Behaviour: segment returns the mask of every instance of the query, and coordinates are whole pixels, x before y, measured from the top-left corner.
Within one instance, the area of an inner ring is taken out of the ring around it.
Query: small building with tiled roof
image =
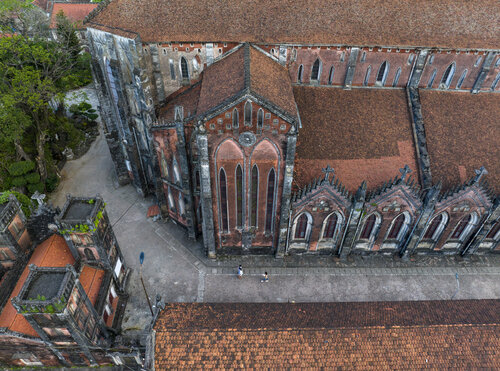
[[[50,26],[51,29],[55,29],[57,27],[56,20],[58,14],[62,12],[68,19],[68,20],[74,24],[77,29],[84,29],[83,22],[85,18],[90,13],[97,8],[98,4],[94,3],[86,2],[88,3],[80,2],[54,2],[51,7]]]
[[[339,368],[373,370],[405,369],[409,370],[426,368],[437,369],[495,369],[500,367],[499,335],[500,331],[500,302],[496,300],[458,300],[448,301],[337,303],[170,303],[159,315],[153,331],[154,361],[153,368],[159,370],[193,368],[242,369],[296,368],[305,369],[328,369]]]
[[[19,255],[8,272],[15,278],[0,282],[0,289],[6,300],[2,300],[0,307],[0,366],[89,366],[125,363],[125,359],[133,360],[134,364],[139,351],[114,343],[114,336],[119,330],[127,296],[125,290],[127,271],[123,264],[123,258],[109,224],[101,198],[69,198],[57,221],[52,219],[52,235],[46,237],[23,255]],[[18,230],[26,230],[25,219],[20,210],[16,213],[14,207],[12,215],[22,221],[17,227],[9,231],[14,238]],[[50,208],[41,204],[35,217],[39,217]],[[4,233],[0,242],[9,240]],[[57,224],[59,229],[57,234],[53,232]],[[8,207],[15,200],[12,195]],[[0,263],[4,267],[5,259],[0,259]]]
[[[407,257],[412,254],[459,255],[500,252],[499,142],[498,125],[494,125],[500,89],[500,44],[497,37],[499,4],[495,1],[432,3],[304,1],[245,4],[236,1],[228,4],[210,0],[191,2],[147,0],[137,4],[130,0],[106,0],[88,16],[86,23],[103,118],[109,134],[110,151],[121,183],[132,182],[140,194],[156,194],[162,214],[185,227],[190,238],[202,237],[206,254],[212,258],[227,254],[273,254],[277,257],[293,254],[326,254],[344,258],[350,254],[381,255]]]

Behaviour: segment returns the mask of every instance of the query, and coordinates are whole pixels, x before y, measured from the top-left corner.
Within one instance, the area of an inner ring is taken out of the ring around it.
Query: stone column
[[[410,87],[418,88],[423,70],[425,65],[426,59],[428,55],[428,50],[426,49],[422,49],[424,50],[421,50],[414,63],[409,81],[408,82],[407,86]]]
[[[346,232],[341,246],[340,258],[345,259],[350,253],[353,247],[355,240],[364,205],[366,193],[366,182],[364,181],[361,185],[356,193],[351,209]]]
[[[347,89],[351,89],[352,82],[357,62],[357,59],[360,49],[352,46],[351,51],[349,56],[347,70],[344,84],[344,88]]]
[[[483,83],[490,71],[491,66],[495,58],[496,54],[495,52],[488,52],[481,68],[481,70],[476,80],[472,89],[472,93],[476,94],[479,93]]]
[[[200,174],[200,199],[202,215],[202,227],[203,241],[208,257],[213,259],[216,258],[214,228],[212,194],[210,176],[210,167],[208,153],[208,139],[205,127],[199,122],[198,131],[196,137],[198,147]]]
[[[491,208],[488,214],[483,223],[478,230],[478,231],[461,255],[466,256],[474,254],[479,249],[481,244],[494,225],[496,221],[500,219],[500,199],[497,199],[495,203]]]

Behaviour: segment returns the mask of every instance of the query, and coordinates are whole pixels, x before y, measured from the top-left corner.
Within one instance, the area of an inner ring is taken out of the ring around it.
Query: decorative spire
[[[323,171],[322,172],[326,173],[325,174],[324,180],[326,181],[330,179],[329,178],[330,173],[334,174],[335,170],[328,165],[327,166],[327,167],[321,170]]]
[[[476,177],[475,175],[474,182],[477,183],[478,183],[483,175],[487,175],[488,173],[488,172],[483,165],[479,169],[475,169]]]
[[[412,171],[407,164],[404,167],[404,168],[399,169],[400,173],[402,174],[401,177],[401,182],[404,182],[407,174],[411,173]]]

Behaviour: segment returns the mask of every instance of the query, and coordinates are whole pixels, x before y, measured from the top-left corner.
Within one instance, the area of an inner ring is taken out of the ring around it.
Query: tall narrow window
[[[179,210],[179,211],[181,215],[185,214],[185,204],[183,194],[179,192],[178,200]]]
[[[437,216],[433,218],[426,231],[424,235],[424,239],[431,239],[434,241],[438,241],[443,231],[447,224],[448,220],[448,214],[444,213],[442,213]]]
[[[228,224],[228,218],[227,199],[227,195],[226,174],[223,168],[220,169],[219,177],[220,199],[221,217],[222,231],[227,233],[229,231]]]
[[[401,68],[398,68],[396,72],[396,74],[394,78],[392,86],[395,87],[397,86],[400,76],[401,72]]]
[[[298,70],[297,81],[297,82],[301,83],[302,82],[303,74],[303,65],[300,65]]]
[[[476,60],[474,66],[474,67],[478,67],[482,60],[482,56],[479,56]]]
[[[363,84],[363,86],[367,86],[368,84],[371,72],[371,66],[367,66],[369,67],[367,68]]]
[[[361,236],[362,239],[368,239],[371,237],[373,230],[375,226],[376,220],[376,216],[375,214],[371,214],[366,220],[365,224],[362,231]]]
[[[245,104],[244,109],[244,122],[246,126],[251,126],[252,124],[252,106],[251,102],[247,101]]]
[[[455,63],[453,63],[449,65],[446,70],[442,77],[440,87],[443,88],[449,88],[450,85],[454,75],[455,69]]]
[[[337,214],[334,213],[328,217],[328,219],[324,227],[323,234],[323,238],[326,239],[331,239],[334,237],[336,228],[337,226],[338,218]]]
[[[189,80],[189,76],[188,65],[186,59],[183,57],[182,56],[180,62],[181,66],[181,70],[182,78],[184,80]]]
[[[400,214],[393,222],[390,230],[388,234],[388,239],[399,239],[400,235],[400,231],[401,232],[404,225],[405,220],[405,216],[404,214]]]
[[[271,234],[272,230],[273,210],[274,201],[275,179],[275,170],[272,168],[269,173],[268,178],[267,196],[266,205],[266,232]]]
[[[200,183],[200,173],[198,169],[195,174],[195,178],[196,190],[199,191],[200,189],[201,184]]]
[[[329,74],[328,83],[328,84],[332,85],[334,76],[335,68],[334,66],[331,66]]]
[[[95,260],[95,257],[91,249],[87,248],[85,248],[84,251],[85,256],[87,260],[91,261]]]
[[[239,126],[239,114],[237,109],[235,108],[233,111],[232,116],[232,120],[233,128],[238,128]]]
[[[163,150],[161,150],[161,167],[162,175],[163,177],[168,179],[169,177],[169,175],[168,164],[165,156]]]
[[[461,240],[465,237],[465,233],[463,233],[465,229],[471,221],[472,217],[473,216],[469,215],[468,216],[461,219],[457,225],[450,238],[453,239],[457,239]]]
[[[319,59],[318,60],[317,58],[312,67],[311,80],[319,81],[317,80],[319,80],[321,71],[320,72],[321,64],[321,63]]]
[[[171,79],[174,80],[176,79],[174,63],[172,59],[169,59],[170,75]]]
[[[258,205],[258,191],[259,177],[257,165],[254,165],[251,172],[251,191],[250,214],[250,225],[253,227],[257,227],[258,209],[257,211]]]
[[[304,212],[298,219],[296,223],[294,237],[294,239],[305,239],[307,230],[308,220],[307,216]]]
[[[389,70],[389,66],[387,62],[385,60],[381,65],[378,71],[376,80],[377,84],[384,86],[387,76]]]
[[[180,184],[181,182],[181,180],[179,168],[175,156],[173,159],[173,163],[174,181],[175,183]]]
[[[263,125],[264,115],[264,113],[262,109],[260,109],[258,110],[257,119],[257,128],[258,128],[262,129]]]
[[[169,207],[172,212],[176,212],[175,204],[173,196],[171,191],[169,187],[168,190],[168,199]]]
[[[487,235],[486,238],[488,238],[496,240],[500,239],[500,221],[498,221],[490,230]]]
[[[432,73],[430,78],[429,79],[427,86],[427,88],[432,88],[433,83],[435,79],[437,73],[437,69],[434,69]]]
[[[496,77],[492,84],[491,89],[491,90],[495,90],[500,80],[500,72],[499,72]]]
[[[362,55],[360,59],[360,62],[363,63],[366,61],[366,51],[363,51]]]
[[[456,88],[459,89],[461,88],[467,74],[468,70],[466,69],[465,69],[459,79],[457,83]]]
[[[242,167],[238,164],[236,168],[236,217],[237,215],[236,226],[240,229],[243,225],[243,176]]]

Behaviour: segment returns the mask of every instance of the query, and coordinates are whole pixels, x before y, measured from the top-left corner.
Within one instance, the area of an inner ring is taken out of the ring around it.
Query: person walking
[[[238,279],[242,279],[243,274],[243,270],[241,265],[239,265],[238,270]]]
[[[261,278],[261,282],[269,282],[268,274],[269,273],[265,272],[262,279]]]

